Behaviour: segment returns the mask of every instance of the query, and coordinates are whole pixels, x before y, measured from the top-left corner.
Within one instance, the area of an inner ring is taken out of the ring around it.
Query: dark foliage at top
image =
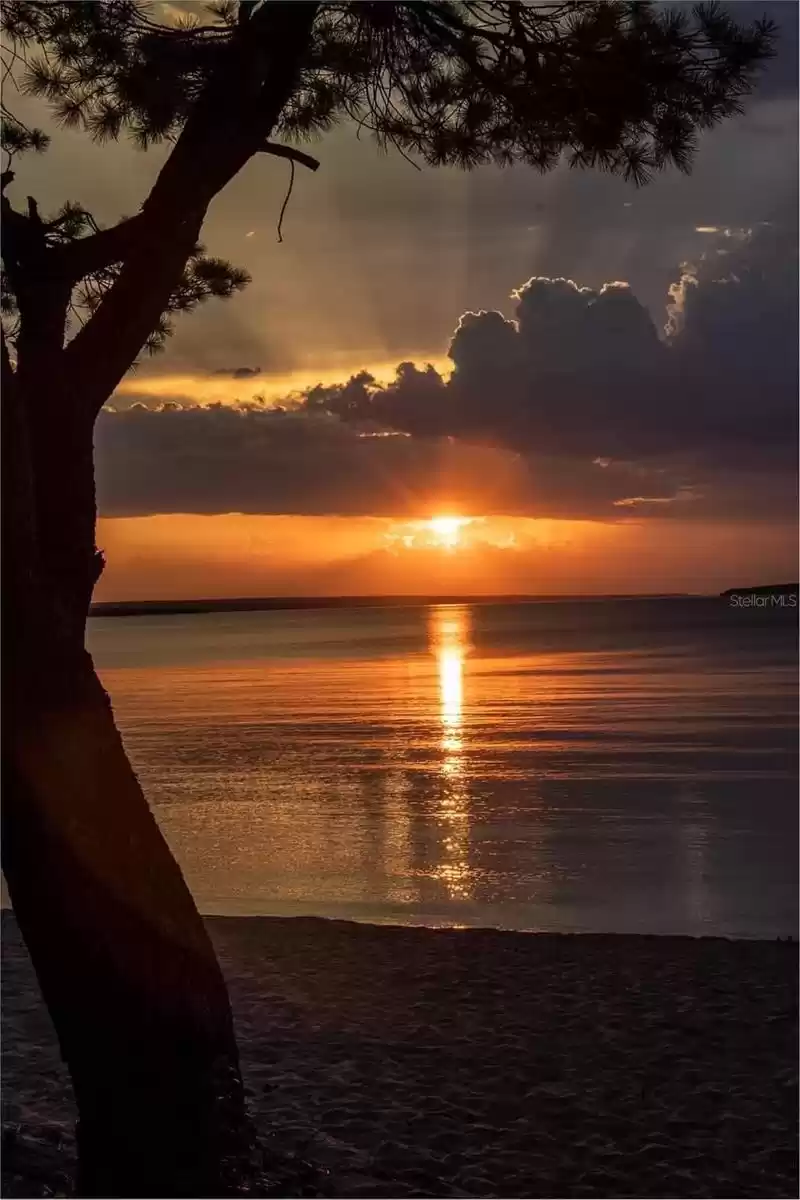
[[[669,164],[688,170],[698,131],[737,111],[772,43],[773,28],[765,21],[744,30],[716,3],[665,11],[648,3],[571,0],[564,3],[468,2],[361,2],[303,5],[314,12],[293,86],[275,122],[265,124],[263,133],[290,143],[313,137],[345,118],[372,132],[380,144],[433,164],[526,163],[546,172],[565,154],[571,165],[618,172],[640,184]],[[220,89],[241,57],[246,81],[230,131],[233,138],[267,109],[275,31],[269,20],[276,3],[220,0],[169,26],[155,20],[152,7],[134,0],[3,0],[0,9],[5,34],[4,73],[20,90],[45,98],[64,127],[80,127],[98,141],[128,134],[143,148],[165,139],[174,141],[207,106],[212,120]],[[170,332],[169,312],[189,310],[209,296],[229,295],[247,282],[246,274],[195,251],[146,345],[155,350]],[[93,313],[118,276],[119,258],[77,279],[72,311],[81,321]],[[98,232],[88,212],[69,203],[41,229],[48,246]],[[16,121],[4,98],[2,147],[10,158],[21,151],[46,149],[48,137]],[[15,311],[13,266],[4,273],[3,312]],[[271,151],[313,167],[314,160],[275,144]]]
[[[669,163],[687,168],[698,130],[738,111],[740,97],[752,88],[755,70],[769,49],[771,26],[765,21],[745,30],[717,3],[663,10],[646,3],[579,0],[558,4],[444,2],[375,2],[320,4],[295,90],[273,132],[297,140],[325,130],[345,115],[373,131],[380,141],[420,155],[431,164],[527,163],[546,171],[566,152],[572,164],[620,171],[639,182]],[[174,27],[155,23],[147,6],[131,0],[42,3],[38,0],[3,0],[2,19],[14,53],[25,57],[22,87],[49,100],[63,125],[84,127],[95,139],[116,138],[126,129],[143,147],[176,135],[242,36],[259,38],[261,12],[270,4],[221,2],[207,6],[207,22],[192,14]],[[253,87],[252,106],[259,104],[259,85]]]

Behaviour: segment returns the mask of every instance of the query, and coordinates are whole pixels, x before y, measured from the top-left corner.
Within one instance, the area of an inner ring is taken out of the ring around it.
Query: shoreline
[[[390,932],[401,931],[418,931],[432,933],[499,935],[560,939],[606,939],[640,941],[685,942],[743,944],[797,943],[800,948],[800,924],[793,924],[791,933],[784,927],[779,933],[774,925],[771,930],[753,933],[741,932],[712,932],[704,933],[664,931],[576,929],[537,927],[507,924],[470,924],[444,916],[422,915],[417,919],[397,919],[392,915],[382,917],[372,912],[367,916],[349,915],[353,906],[347,906],[347,916],[338,912],[322,911],[326,906],[319,906],[319,911],[304,911],[294,906],[282,912],[239,912],[233,903],[227,909],[199,909],[204,923],[305,921],[350,927],[364,926]]]
[[[325,1196],[797,1196],[797,942],[628,934],[554,934],[369,925],[323,917],[206,917],[229,986],[251,1110],[268,1145],[328,1172]],[[42,1195],[71,1160],[73,1111],[67,1080],[13,916],[3,913],[3,1123],[16,1125],[22,1154],[4,1155],[4,1196]],[[25,1164],[35,1161],[49,1181],[25,1176]]]

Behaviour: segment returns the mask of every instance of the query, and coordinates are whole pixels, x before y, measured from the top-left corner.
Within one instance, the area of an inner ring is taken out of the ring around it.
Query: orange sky
[[[96,592],[96,600],[164,599],[277,595],[570,593],[574,594],[721,590],[731,585],[781,580],[792,568],[785,529],[759,524],[722,524],[654,519],[613,523],[498,517],[475,518],[460,529],[456,548],[448,547],[426,522],[366,517],[268,517],[229,514],[214,516],[174,515],[99,520],[98,542],[109,561]],[[743,561],[748,563],[748,579],[741,578]]]
[[[360,371],[368,371],[378,382],[386,383],[394,378],[398,360],[356,360],[351,353],[344,356],[328,355],[324,369],[312,363],[287,372],[265,370],[252,378],[240,379],[197,372],[174,372],[160,373],[152,369],[147,373],[135,373],[125,378],[115,391],[111,406],[123,407],[126,401],[152,399],[162,402],[175,401],[200,406],[217,403],[247,402],[256,397],[269,401],[284,401],[288,396],[306,391],[318,385],[327,386],[341,384],[343,380]],[[409,350],[405,357],[430,363],[445,377],[449,377],[453,364],[445,355]]]
[[[268,401],[318,382],[333,383],[364,367],[383,380],[406,357],[449,371],[446,349],[461,313],[496,308],[511,317],[510,292],[535,275],[571,278],[597,289],[609,280],[626,280],[662,327],[668,290],[685,264],[704,252],[710,228],[738,228],[796,211],[797,95],[793,27],[746,115],[704,136],[691,179],[674,170],[641,191],[602,172],[576,173],[565,165],[545,176],[526,170],[413,170],[400,155],[379,155],[371,141],[346,124],[326,135],[319,147],[321,170],[298,177],[279,243],[275,226],[288,183],[287,163],[259,155],[214,202],[202,233],[209,250],[249,269],[254,282],[230,304],[211,304],[179,323],[166,353],[126,378],[114,399],[122,407],[136,401],[228,402],[263,394]],[[796,533],[784,525],[659,518],[615,522],[488,517],[466,528],[461,550],[427,545],[398,519],[367,517],[244,516],[224,513],[216,516],[171,515],[100,519],[97,539],[109,559],[97,599],[332,593],[703,591],[795,575]],[[15,187],[17,203],[33,193],[43,211],[54,212],[66,199],[81,201],[102,224],[138,209],[168,150],[166,145],[141,154],[128,139],[100,146],[76,130],[58,130],[48,154],[27,156]],[[470,450],[460,502],[474,501],[476,513],[500,509],[526,489],[512,485],[512,446],[492,469],[489,450]],[[15,109],[26,122],[51,128],[38,100],[15,96]],[[433,505],[449,481],[437,475],[422,496]],[[253,378],[231,379],[228,373],[242,367],[261,370]],[[238,503],[223,494],[220,508]]]

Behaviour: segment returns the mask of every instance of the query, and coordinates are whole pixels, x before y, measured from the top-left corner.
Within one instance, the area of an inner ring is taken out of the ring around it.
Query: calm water
[[[129,752],[201,907],[205,912],[321,915],[380,921],[570,930],[773,936],[797,932],[797,655],[793,613],[733,610],[720,601],[672,600],[360,609],[100,619],[91,622],[90,645],[115,706]]]

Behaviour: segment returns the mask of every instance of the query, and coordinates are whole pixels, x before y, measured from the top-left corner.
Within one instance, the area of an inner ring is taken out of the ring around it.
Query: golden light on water
[[[439,653],[439,675],[442,724],[447,727],[460,726],[462,717],[463,697],[463,656],[461,650],[455,647],[443,647]]]
[[[445,605],[433,608],[429,627],[431,648],[437,660],[439,685],[440,717],[445,736],[460,735],[463,718],[464,688],[464,659],[469,647],[470,611],[467,606]]]
[[[469,798],[464,769],[464,666],[470,643],[471,613],[467,606],[438,606],[432,610],[429,627],[430,647],[437,661],[438,680],[441,762],[441,798],[439,804],[439,817],[442,828],[442,859],[434,874],[444,885],[451,898],[465,900],[471,897],[472,875],[469,859]]]

